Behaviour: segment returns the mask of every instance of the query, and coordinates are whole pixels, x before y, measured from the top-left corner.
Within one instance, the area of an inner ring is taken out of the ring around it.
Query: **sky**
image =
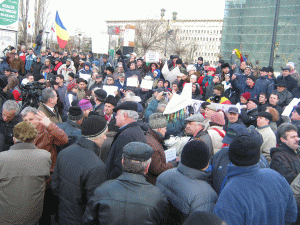
[[[224,14],[225,0],[186,0],[182,1],[168,0],[153,0],[149,1],[141,0],[132,0],[128,1],[122,0],[111,0],[107,1],[91,0],[50,0],[50,8],[52,12],[50,20],[55,21],[55,14],[57,9],[62,22],[68,31],[70,35],[75,33],[76,28],[80,29],[88,35],[91,35],[100,30],[107,31],[106,23],[103,21],[114,20],[128,20],[151,19],[160,19],[161,8],[165,8],[166,10],[164,19],[172,19],[172,12],[178,12],[177,19],[223,19]]]

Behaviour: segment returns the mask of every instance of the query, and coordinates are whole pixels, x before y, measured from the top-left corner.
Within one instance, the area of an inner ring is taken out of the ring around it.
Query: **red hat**
[[[216,72],[216,69],[212,67],[210,67],[206,70],[209,71],[211,71]]]
[[[247,101],[251,98],[251,94],[248,92],[243,93],[241,96],[244,97]]]
[[[211,122],[212,122],[221,126],[224,126],[225,125],[225,121],[224,114],[221,112],[217,112],[213,114],[212,114],[211,118]]]

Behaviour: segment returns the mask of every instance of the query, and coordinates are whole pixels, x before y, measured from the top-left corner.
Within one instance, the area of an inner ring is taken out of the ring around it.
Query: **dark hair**
[[[273,91],[271,94],[272,95],[276,95],[279,100],[279,94]]]
[[[64,80],[64,76],[60,74],[60,75],[55,76],[58,77],[63,80]]]
[[[76,82],[78,84],[82,82],[86,83],[87,85],[87,81],[86,80],[82,78],[78,78]]]
[[[280,139],[282,136],[285,140],[287,137],[286,133],[292,131],[298,132],[298,128],[294,125],[290,123],[283,123],[278,127],[277,132],[277,133],[279,141],[280,141]]]
[[[43,33],[43,30],[39,30],[39,34]]]
[[[258,95],[262,95],[266,97],[264,98],[268,98],[267,94],[264,92],[262,92]]]

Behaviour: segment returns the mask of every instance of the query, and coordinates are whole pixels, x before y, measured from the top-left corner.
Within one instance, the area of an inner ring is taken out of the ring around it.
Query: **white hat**
[[[134,52],[130,53],[130,54],[135,56],[136,58],[137,56],[138,55]]]
[[[187,72],[189,72],[193,70],[196,71],[196,67],[193,65],[191,64],[186,67]]]

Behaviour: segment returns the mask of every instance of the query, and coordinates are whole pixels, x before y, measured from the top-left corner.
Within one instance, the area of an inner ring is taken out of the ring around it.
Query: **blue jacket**
[[[229,147],[223,147],[221,150],[214,155],[211,161],[211,178],[214,190],[219,194],[220,194],[222,187],[223,183],[227,176],[228,168],[228,167],[233,164],[230,162],[229,155]],[[262,154],[259,162],[258,165],[262,168],[270,168],[269,164],[265,157]]]
[[[31,66],[35,57],[35,55],[31,54],[33,55],[28,55],[26,56],[25,65],[25,69],[26,71],[30,71],[31,70]]]
[[[236,79],[232,81],[232,85],[233,89],[239,93],[239,96],[241,96],[241,94],[248,92],[250,93],[252,99],[253,98],[258,99],[260,92],[259,87],[256,85],[255,85],[251,88],[246,84],[246,80],[244,83],[240,83],[236,81]]]
[[[185,216],[197,211],[205,211],[212,212],[215,206],[218,197],[216,192],[212,188],[207,181],[209,175],[205,172],[191,168],[179,163],[177,168],[170,169],[164,172],[158,176],[156,186],[161,189],[166,196],[169,202]]]
[[[119,90],[121,89],[125,89],[123,88],[126,87],[126,79],[123,86],[119,81],[120,80],[116,80],[115,82],[115,86],[117,86]]]
[[[297,218],[297,205],[291,189],[287,181],[277,172],[271,169],[260,169],[258,164],[246,167],[228,166],[228,180],[218,200],[214,210],[214,213],[230,225],[252,224],[267,225],[281,225],[295,222]]]
[[[268,78],[266,77],[268,76],[262,76],[258,78],[255,83],[255,86],[257,86],[261,93],[262,92],[269,94],[267,95],[270,96],[274,89],[274,84],[273,80],[272,80]]]

